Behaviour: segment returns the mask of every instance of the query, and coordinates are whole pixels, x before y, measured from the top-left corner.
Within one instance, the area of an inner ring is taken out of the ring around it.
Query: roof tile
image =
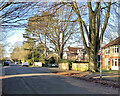
[[[104,48],[115,45],[120,45],[120,36],[114,40],[110,42],[101,48]]]

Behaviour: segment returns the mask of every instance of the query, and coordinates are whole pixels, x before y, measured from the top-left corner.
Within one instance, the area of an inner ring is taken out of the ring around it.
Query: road
[[[4,75],[2,78],[2,89],[3,94],[117,94],[118,90],[104,87],[104,89],[98,84],[91,83],[83,80],[78,80],[73,78],[57,75],[55,73],[51,73],[47,68],[34,67],[36,68],[30,67],[23,67],[19,65],[11,64],[12,65],[3,67],[3,71]]]

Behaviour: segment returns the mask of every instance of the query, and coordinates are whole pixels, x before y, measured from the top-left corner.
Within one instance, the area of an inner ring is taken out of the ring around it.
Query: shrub
[[[53,64],[57,61],[53,58],[55,57],[51,57],[49,60],[50,65],[51,64]]]
[[[32,59],[30,59],[27,61],[28,65],[32,65],[33,63]]]
[[[66,59],[60,59],[59,58],[58,63],[68,63],[70,61]]]
[[[45,58],[44,63],[44,67],[48,67],[49,60],[46,60]]]
[[[73,63],[89,63],[86,61],[73,61]]]

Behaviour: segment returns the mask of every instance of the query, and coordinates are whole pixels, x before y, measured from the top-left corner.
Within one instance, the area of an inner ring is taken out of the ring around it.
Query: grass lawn
[[[120,74],[120,70],[103,70],[103,73],[115,73],[118,74],[116,73]]]

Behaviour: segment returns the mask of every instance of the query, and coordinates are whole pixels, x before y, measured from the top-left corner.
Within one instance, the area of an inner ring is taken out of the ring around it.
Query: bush
[[[66,59],[60,59],[59,58],[58,63],[68,63],[70,61]]]
[[[53,58],[55,57],[51,57],[49,60],[50,65],[51,64],[53,64],[57,61]]]
[[[73,63],[89,63],[85,61],[83,61],[85,62],[81,61],[73,61]]]
[[[33,63],[32,59],[30,59],[27,61],[28,65],[32,65]]]
[[[45,58],[44,63],[44,67],[48,67],[49,60],[46,60]]]

